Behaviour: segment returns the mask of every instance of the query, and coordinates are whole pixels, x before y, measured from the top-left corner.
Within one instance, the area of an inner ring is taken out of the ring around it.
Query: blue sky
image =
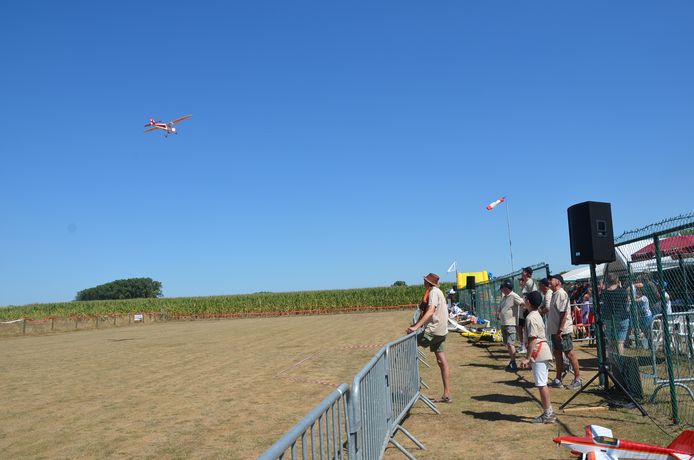
[[[485,211],[486,204],[505,194],[509,197],[515,267],[545,261],[555,270],[570,269],[566,208],[587,200],[612,202],[615,234],[692,210],[691,172],[694,165],[694,3],[686,1],[490,2],[173,2],[12,2],[0,7],[0,101],[0,193],[0,305],[72,300],[79,290],[117,279],[146,276],[161,281],[167,297],[390,285],[396,279],[418,284],[429,271],[443,274],[454,259],[462,271],[490,270],[498,275],[510,271],[505,208]],[[171,119],[192,114],[173,138],[142,131],[148,118]]]

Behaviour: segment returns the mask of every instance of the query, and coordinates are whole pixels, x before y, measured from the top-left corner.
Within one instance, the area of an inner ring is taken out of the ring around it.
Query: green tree
[[[397,280],[399,281],[395,281],[391,286],[392,287],[407,287],[407,285],[405,281]]]
[[[76,296],[76,301],[101,300],[133,299],[138,298],[156,298],[162,295],[162,286],[161,282],[155,281],[150,278],[130,278],[132,279],[117,280],[94,287],[79,291]]]

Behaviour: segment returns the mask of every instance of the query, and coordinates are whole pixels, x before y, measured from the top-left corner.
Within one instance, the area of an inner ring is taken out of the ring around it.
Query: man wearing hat
[[[525,304],[524,300],[517,294],[513,290],[513,280],[507,279],[501,283],[500,289],[502,293],[502,298],[497,309],[496,316],[501,322],[503,343],[506,345],[510,357],[510,361],[506,368],[507,371],[515,372],[518,368],[516,362],[516,351],[515,344],[517,337],[517,333],[518,319]]]
[[[566,355],[574,371],[574,379],[571,384],[566,387],[570,389],[580,389],[582,385],[577,358],[573,350],[572,338],[573,330],[573,323],[571,313],[570,300],[568,294],[563,288],[564,281],[562,275],[552,275],[548,278],[553,292],[547,317],[547,332],[551,338],[552,345],[554,356],[556,360],[556,376],[554,380],[548,384],[552,387],[562,387],[561,379],[564,369],[564,364],[563,355]]]
[[[533,271],[532,267],[526,267],[522,269],[522,274],[519,280],[521,288],[521,297],[530,292],[537,291],[537,288],[535,282],[532,277]],[[521,354],[526,354],[525,343],[525,309],[520,314],[518,321],[518,326],[517,331],[520,342],[520,349],[517,351]]]
[[[424,283],[426,290],[420,305],[422,312],[417,322],[406,329],[407,335],[423,327],[424,331],[418,338],[418,345],[429,348],[434,353],[442,375],[443,391],[442,397],[433,401],[440,403],[452,403],[450,388],[450,371],[444,349],[444,344],[448,330],[448,311],[446,297],[439,288],[439,276],[434,273],[430,273],[424,277]]]

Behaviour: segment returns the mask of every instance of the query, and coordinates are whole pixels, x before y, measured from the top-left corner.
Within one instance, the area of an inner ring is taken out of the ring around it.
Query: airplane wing
[[[160,128],[155,127],[153,128],[151,128],[144,131],[144,133],[145,133],[157,130],[158,129]]]
[[[170,124],[175,124],[179,122],[183,121],[191,117],[192,117],[192,115],[188,115],[183,117],[182,117],[178,119],[171,121]]]

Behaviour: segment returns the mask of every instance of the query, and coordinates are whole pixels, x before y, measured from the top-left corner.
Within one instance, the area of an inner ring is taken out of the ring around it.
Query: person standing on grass
[[[522,277],[519,279],[521,288],[521,296],[527,293],[538,290],[537,289],[535,282],[532,278],[533,270],[531,267],[525,267],[522,271]],[[517,353],[526,354],[525,339],[525,310],[521,310],[518,322],[517,332],[520,343],[520,347]]]
[[[541,305],[538,311],[542,316],[546,316],[548,314],[553,292],[550,288],[550,282],[546,277],[539,281],[540,291],[543,296],[543,300]]]
[[[510,357],[510,361],[506,368],[507,371],[514,372],[518,369],[516,362],[516,350],[515,346],[517,331],[518,319],[521,311],[525,304],[521,297],[513,291],[513,280],[507,279],[501,283],[500,289],[502,293],[502,298],[497,309],[496,318],[501,321],[503,343],[507,346],[507,350]]]
[[[561,379],[564,369],[564,364],[563,355],[566,355],[574,371],[574,379],[571,384],[566,387],[570,389],[579,389],[582,385],[577,357],[573,349],[573,343],[572,339],[573,327],[570,302],[568,294],[563,288],[564,281],[562,275],[551,275],[549,279],[553,293],[548,315],[547,330],[551,337],[553,351],[556,362],[556,377],[548,386],[559,388],[562,387]]]
[[[406,334],[412,333],[424,327],[424,331],[418,336],[418,344],[423,347],[428,347],[435,355],[441,374],[443,386],[442,396],[433,401],[439,403],[452,403],[451,394],[450,371],[444,348],[444,344],[448,330],[448,311],[446,297],[439,288],[439,276],[434,273],[430,273],[424,277],[424,283],[426,290],[420,305],[421,313],[416,323],[406,329]]]
[[[546,339],[544,323],[538,311],[543,301],[542,295],[537,291],[532,291],[524,294],[526,307],[528,312],[526,316],[526,331],[527,357],[521,360],[520,367],[525,368],[531,367],[533,373],[535,384],[539,391],[543,409],[543,413],[532,420],[532,423],[543,423],[547,424],[556,422],[556,418],[551,405],[550,393],[547,385],[548,381],[549,363],[552,359],[552,354]]]

